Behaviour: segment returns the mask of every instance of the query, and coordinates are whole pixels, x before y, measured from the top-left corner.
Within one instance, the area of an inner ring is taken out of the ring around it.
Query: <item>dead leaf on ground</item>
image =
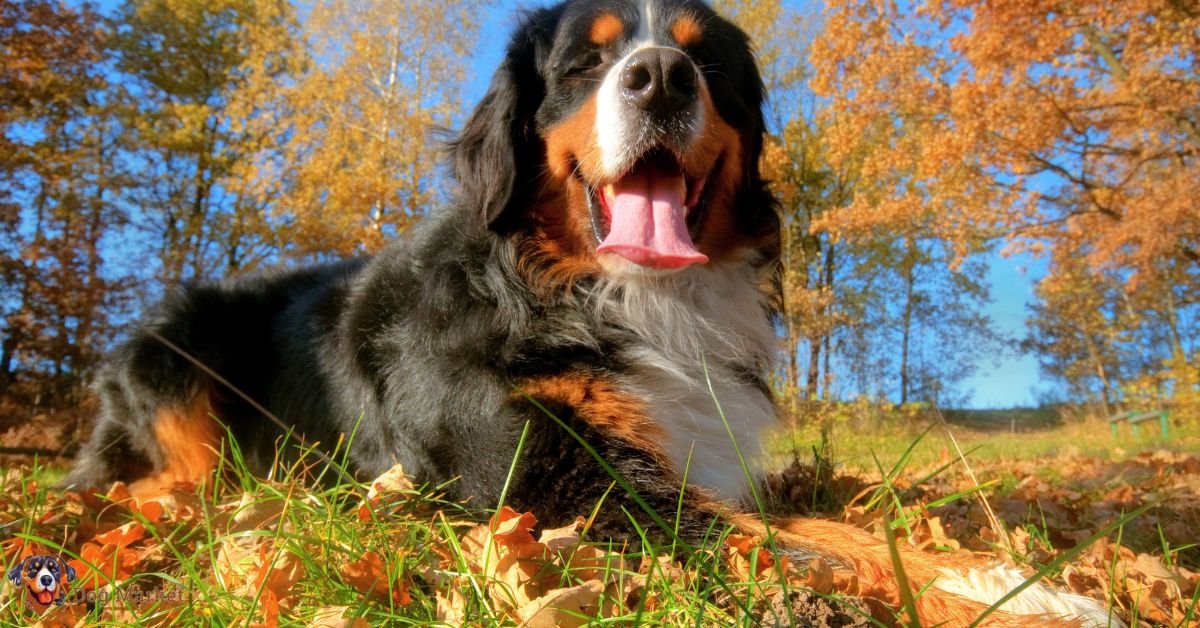
[[[369,628],[370,624],[362,617],[346,617],[350,610],[350,606],[324,606],[317,610],[307,625],[308,628]]]
[[[467,620],[466,605],[466,598],[456,587],[450,587],[444,595],[440,591],[435,594],[438,620],[454,626],[464,626]]]
[[[531,601],[517,611],[517,615],[529,628],[552,628],[556,627],[571,628],[585,625],[597,613],[599,598],[604,589],[603,583],[598,580],[590,580],[579,585],[572,587],[556,589],[543,596]]]
[[[398,578],[393,582],[390,577],[388,569],[381,554],[375,551],[368,551],[360,559],[344,565],[339,570],[347,583],[357,590],[374,599],[387,601],[389,597],[398,605],[405,606],[412,602],[408,584],[403,578]]]
[[[410,493],[415,490],[415,486],[404,471],[402,465],[397,464],[373,480],[368,491],[367,498],[374,499],[382,495],[393,493]]]

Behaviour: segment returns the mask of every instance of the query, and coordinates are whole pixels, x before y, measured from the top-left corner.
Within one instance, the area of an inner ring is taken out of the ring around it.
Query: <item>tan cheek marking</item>
[[[561,181],[571,177],[574,166],[572,159],[576,160],[585,172],[589,172],[597,163],[600,151],[596,139],[595,119],[597,107],[596,97],[594,94],[571,116],[554,127],[546,134],[547,164],[552,175]]]
[[[135,498],[144,499],[165,493],[175,484],[186,483],[201,484],[218,465],[220,445],[224,432],[220,425],[211,415],[212,410],[206,395],[201,394],[189,407],[159,410],[153,424],[154,435],[163,454],[163,463],[155,474],[130,484],[130,492]]]
[[[671,29],[672,35],[678,45],[685,47],[699,43],[703,34],[701,25],[695,18],[689,15],[684,15],[676,20]]]
[[[583,186],[575,175],[575,167],[583,174],[597,171],[600,152],[596,140],[595,120],[596,100],[594,94],[570,117],[556,125],[545,134],[548,180],[543,188],[543,196],[532,210],[533,233],[523,244],[521,268],[533,285],[549,290],[569,286],[580,278],[597,272],[594,256],[594,237],[591,232],[590,217]]]
[[[739,132],[727,123],[720,115],[715,106],[706,87],[700,91],[701,104],[704,110],[705,127],[702,132],[701,136],[682,158],[684,169],[690,172],[702,172],[711,169],[717,160],[724,157],[724,164],[721,171],[711,173],[709,183],[736,183],[741,171],[743,159],[743,149]],[[732,180],[726,179],[733,176]]]
[[[611,13],[604,13],[593,22],[589,37],[589,41],[596,45],[605,46],[614,42],[622,35],[624,28],[622,21],[615,15]]]
[[[572,409],[578,417],[600,431],[625,441],[640,450],[648,453],[661,462],[668,460],[660,444],[665,442],[665,436],[656,424],[646,416],[644,406],[641,401],[616,389],[613,383],[601,377],[572,373],[528,380],[519,383],[519,388],[534,399],[563,405]],[[517,398],[523,398],[518,391]]]
[[[529,286],[539,294],[548,296],[571,289],[574,285],[585,278],[597,275],[600,271],[595,258],[595,243],[590,221],[590,214],[582,186],[572,179],[565,187],[558,186],[557,191],[534,208],[531,215],[532,230],[520,243],[517,271]]]

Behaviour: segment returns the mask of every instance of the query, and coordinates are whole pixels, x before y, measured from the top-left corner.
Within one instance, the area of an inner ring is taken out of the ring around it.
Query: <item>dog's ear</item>
[[[8,577],[14,586],[21,586],[23,579],[23,574],[25,565],[29,558],[27,557],[12,568],[8,573]]]
[[[737,224],[741,231],[774,242],[768,248],[776,249],[780,226],[778,202],[760,172],[760,158],[763,150],[766,127],[763,112],[766,96],[764,83],[754,55],[749,52],[753,48],[749,36],[735,25],[729,24],[725,36],[735,50],[747,52],[733,55],[723,61],[726,74],[731,78],[732,92],[739,102],[737,117],[745,152],[743,163],[742,187],[737,203]],[[778,250],[770,251],[764,250],[772,259],[778,256]]]
[[[543,149],[534,125],[534,116],[544,96],[545,88],[538,67],[539,56],[545,55],[558,14],[557,10],[544,9],[526,15],[509,45],[505,58],[493,76],[488,90],[459,133],[449,143],[451,170],[461,187],[463,203],[489,228],[499,229],[512,208],[521,204],[538,175]]]
[[[524,132],[521,126],[517,109],[519,97],[510,60],[506,60],[497,71],[486,94],[452,144],[452,172],[460,184],[464,199],[472,211],[477,211],[489,227],[497,222],[512,200],[514,189],[518,184],[518,154],[517,143]]]
[[[64,577],[68,583],[73,582],[76,578],[76,572],[73,567],[72,567],[60,557],[59,562],[63,568]]]

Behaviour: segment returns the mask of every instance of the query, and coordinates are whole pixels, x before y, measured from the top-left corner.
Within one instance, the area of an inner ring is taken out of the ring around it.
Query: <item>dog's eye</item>
[[[605,56],[601,50],[592,50],[572,61],[572,63],[566,74],[570,77],[586,74],[591,72],[606,62]]]

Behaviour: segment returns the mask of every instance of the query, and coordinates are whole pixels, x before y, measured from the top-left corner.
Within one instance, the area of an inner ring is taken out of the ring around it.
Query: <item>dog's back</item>
[[[100,486],[115,480],[135,481],[161,470],[167,459],[155,442],[155,425],[165,414],[192,415],[190,425],[178,426],[178,440],[190,450],[212,446],[220,428],[204,418],[218,407],[234,415],[245,414],[249,405],[237,392],[271,406],[285,398],[294,404],[294,417],[315,416],[330,409],[323,393],[328,387],[316,370],[296,365],[312,365],[322,335],[310,333],[337,319],[347,290],[365,263],[359,260],[325,266],[286,271],[177,289],[146,315],[130,335],[110,356],[97,378],[95,388],[101,399],[101,412],[91,438],[64,484],[77,487]],[[265,420],[228,423],[230,430],[246,448],[247,460],[261,472],[273,454],[264,447],[255,447],[257,433],[265,436],[268,447],[281,433]],[[279,382],[295,382],[281,398]],[[204,457],[203,452],[179,453],[183,456]],[[210,373],[216,373],[227,385],[214,380]]]

